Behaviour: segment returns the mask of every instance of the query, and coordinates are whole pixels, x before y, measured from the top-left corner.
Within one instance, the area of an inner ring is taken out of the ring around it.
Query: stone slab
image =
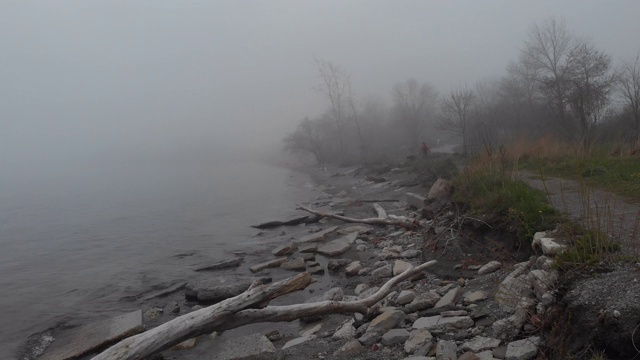
[[[59,336],[39,359],[46,360],[61,360],[78,358],[91,351],[132,335],[142,332],[144,329],[142,322],[142,310],[138,310],[109,319],[87,324],[71,330],[69,334]]]

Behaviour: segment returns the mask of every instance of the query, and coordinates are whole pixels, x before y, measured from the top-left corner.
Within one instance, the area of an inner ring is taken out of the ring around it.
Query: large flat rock
[[[264,335],[256,333],[251,335],[227,340],[222,343],[218,351],[214,352],[210,358],[212,360],[238,360],[252,357],[254,358],[258,357],[262,358],[269,354],[275,353],[276,349],[272,343]]]
[[[142,322],[142,310],[138,310],[109,319],[87,324],[73,329],[67,334],[61,334],[52,344],[39,360],[61,360],[77,358],[93,350],[127,337],[141,332],[144,330]]]
[[[317,252],[323,255],[332,257],[340,255],[344,253],[350,249],[351,245],[343,240],[335,240],[319,247],[318,246]]]
[[[300,243],[317,242],[324,241],[328,235],[338,230],[338,226],[334,226],[326,229],[306,236],[298,240],[297,242]]]

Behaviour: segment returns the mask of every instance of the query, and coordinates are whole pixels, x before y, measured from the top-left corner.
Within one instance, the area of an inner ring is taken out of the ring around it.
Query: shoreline
[[[341,300],[355,299],[383,284],[393,275],[393,269],[397,264],[408,263],[415,265],[437,258],[440,262],[419,280],[404,282],[375,307],[371,315],[363,318],[357,315],[326,315],[320,322],[308,324],[301,321],[254,324],[226,331],[219,335],[200,336],[198,340],[183,344],[181,350],[167,350],[162,353],[165,359],[185,360],[211,358],[212,354],[231,354],[224,359],[240,359],[243,348],[236,341],[252,334],[268,340],[268,350],[258,352],[260,359],[278,358],[295,359],[320,359],[347,356],[358,359],[405,359],[412,355],[432,355],[440,342],[454,342],[491,334],[491,327],[475,326],[476,319],[484,320],[486,326],[509,314],[495,303],[487,301],[484,315],[472,320],[470,315],[476,302],[483,303],[512,265],[507,261],[501,269],[483,276],[476,276],[478,267],[491,260],[478,258],[470,262],[465,258],[468,254],[426,254],[424,233],[391,227],[376,226],[358,232],[357,239],[344,253],[334,256],[303,254],[295,250],[287,257],[290,261],[304,256],[303,269],[319,268],[323,271],[313,276],[316,282],[304,290],[275,299],[270,305],[297,304],[339,288]],[[397,201],[380,203],[388,213],[418,218],[420,214],[406,202],[406,193],[426,194],[428,190],[415,182],[415,175],[408,169],[386,169],[384,182],[369,181],[364,174],[355,175],[357,167],[333,168],[324,171],[313,168],[292,170],[307,174],[314,183],[313,190],[318,195],[304,203],[329,211],[342,211],[347,216],[358,218],[376,216],[370,203],[363,200],[392,199]],[[235,255],[245,257],[241,266],[207,273],[218,280],[202,284],[191,283],[165,296],[134,300],[142,311],[145,326],[149,329],[200,307],[207,302],[185,298],[185,293],[206,289],[208,291],[248,279],[270,277],[274,281],[292,276],[302,269],[269,268],[252,274],[247,268],[276,257],[267,250],[335,226],[345,230],[359,224],[346,224],[336,220],[325,219],[316,224],[302,225],[257,231],[255,238],[269,240],[253,252],[234,251]],[[362,341],[363,336],[373,336],[368,328],[376,314],[384,313],[392,307],[397,315],[402,311],[402,319],[387,330],[404,330],[407,336],[415,331],[430,338],[425,337],[422,345],[410,351],[406,351],[405,341],[394,343],[381,339],[383,333],[377,334],[371,340]],[[446,327],[429,332],[416,329],[416,322],[426,316],[438,316],[447,311],[454,311],[466,321],[466,334],[456,334],[465,329]],[[363,269],[352,276],[346,276],[344,267],[359,261]],[[462,304],[463,294],[480,293],[481,300],[468,304]],[[336,233],[317,245],[347,236]],[[440,311],[434,311],[433,306],[451,296],[446,304],[439,306]],[[340,264],[335,271],[329,269],[329,262]],[[305,345],[290,346],[289,340]]]

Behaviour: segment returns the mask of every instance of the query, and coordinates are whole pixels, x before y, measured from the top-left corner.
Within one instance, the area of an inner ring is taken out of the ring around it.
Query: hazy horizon
[[[153,156],[179,152],[196,152],[213,146],[235,152],[276,144],[305,116],[318,116],[327,106],[326,100],[312,88],[319,82],[314,57],[337,63],[349,73],[358,98],[373,96],[388,100],[393,85],[410,78],[432,83],[440,92],[504,74],[507,63],[517,57],[529,27],[552,16],[565,19],[570,31],[590,38],[617,61],[632,58],[638,50],[640,2],[567,1],[399,2],[373,1],[174,2],[168,1],[59,2],[5,1],[0,4],[0,46],[5,50],[0,62],[0,164],[6,167],[23,163],[44,164],[82,160]]]

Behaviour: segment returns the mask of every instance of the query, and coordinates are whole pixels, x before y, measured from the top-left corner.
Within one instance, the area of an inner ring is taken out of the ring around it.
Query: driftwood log
[[[394,286],[435,264],[435,259],[416,267],[412,266],[387,282],[375,293],[367,298],[352,302],[336,301],[327,301],[281,306],[269,306],[262,308],[268,301],[285,294],[306,288],[312,281],[310,274],[305,272],[270,285],[254,285],[242,294],[219,303],[181,316],[148,331],[123,340],[96,356],[91,360],[126,360],[141,359],[150,356],[188,339],[215,331],[222,331],[253,323],[292,321],[303,317],[324,315],[335,313],[367,313],[370,307],[388,295]]]
[[[387,215],[383,208],[378,204],[374,203],[373,206],[379,216],[375,218],[368,218],[360,219],[347,217],[333,213],[315,210],[297,203],[297,207],[302,210],[312,214],[335,219],[351,223],[360,223],[372,225],[384,225],[397,226],[412,229],[419,227],[419,221],[402,216]]]

